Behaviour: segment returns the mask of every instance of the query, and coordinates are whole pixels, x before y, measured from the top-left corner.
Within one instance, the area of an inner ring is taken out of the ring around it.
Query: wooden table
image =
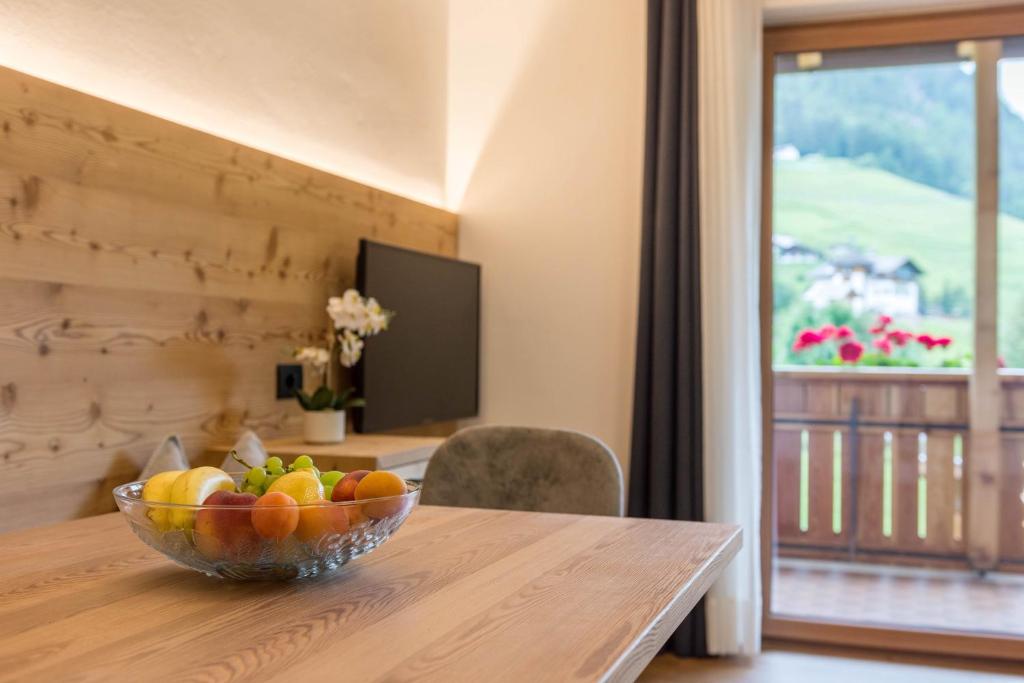
[[[421,478],[426,465],[433,453],[444,441],[443,437],[353,433],[348,435],[344,441],[338,444],[307,444],[300,438],[289,438],[264,441],[264,446],[269,454],[279,456],[288,462],[300,455],[307,454],[314,458],[321,470],[334,469],[349,471],[360,469],[376,470],[381,469],[391,470],[406,478]],[[216,455],[218,460],[229,452],[233,444],[209,446],[208,451]]]
[[[738,529],[724,525],[420,506],[390,542],[325,579],[304,582],[244,584],[221,581],[178,567],[137,540],[116,513],[0,536],[0,681],[219,681],[285,679],[295,681],[560,681],[633,680],[717,577],[741,545]]]

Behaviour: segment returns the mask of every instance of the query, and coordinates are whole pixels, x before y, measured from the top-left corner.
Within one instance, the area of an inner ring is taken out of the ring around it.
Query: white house
[[[811,271],[812,283],[802,297],[816,308],[824,308],[835,302],[847,302],[855,314],[867,312],[907,317],[918,316],[920,309],[920,290],[918,280],[923,271],[908,257],[874,256],[852,247],[844,246],[833,249],[827,262]]]
[[[800,243],[792,236],[775,233],[772,237],[772,246],[775,262],[782,264],[802,264],[817,263],[823,259],[823,254],[817,250]]]

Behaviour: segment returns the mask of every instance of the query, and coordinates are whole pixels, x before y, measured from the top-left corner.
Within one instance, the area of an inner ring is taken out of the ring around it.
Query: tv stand
[[[375,470],[390,470],[407,479],[422,479],[428,462],[436,449],[445,439],[441,437],[350,433],[343,442],[335,444],[306,444],[301,437],[269,440],[263,442],[270,456],[279,456],[287,462],[302,454],[311,456],[322,471],[335,469],[347,472],[358,469]],[[230,449],[232,445],[221,445],[208,448],[209,452],[222,459]]]

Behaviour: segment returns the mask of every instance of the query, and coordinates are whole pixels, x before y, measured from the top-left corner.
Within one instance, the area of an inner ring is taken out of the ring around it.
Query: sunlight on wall
[[[284,6],[270,0],[225,3],[97,0],[86,4],[69,0],[1,2],[4,27],[0,40],[0,64],[20,71],[373,186],[436,205],[444,204],[445,132],[447,61],[447,6],[444,1],[345,0],[329,3],[299,0]]]
[[[488,3],[488,12],[476,11],[480,0],[449,0],[449,11],[447,142],[446,203],[450,210],[458,211],[475,168],[510,93],[511,86],[519,79],[533,48],[536,35],[555,6],[546,0],[524,0],[514,3]]]
[[[460,256],[483,264],[481,422],[575,429],[599,436],[627,463],[629,452],[641,210],[645,4],[595,0],[504,2],[500,0],[453,0],[450,7],[449,130],[449,206],[460,213]]]

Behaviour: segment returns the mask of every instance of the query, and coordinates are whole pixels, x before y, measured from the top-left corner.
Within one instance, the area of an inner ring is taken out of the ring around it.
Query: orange
[[[403,496],[407,491],[405,481],[394,472],[378,470],[365,475],[355,489],[355,501],[368,501],[373,499],[390,498],[397,496]],[[376,501],[363,504],[363,512],[371,518],[379,519],[400,513],[403,509],[405,502],[404,498]]]

